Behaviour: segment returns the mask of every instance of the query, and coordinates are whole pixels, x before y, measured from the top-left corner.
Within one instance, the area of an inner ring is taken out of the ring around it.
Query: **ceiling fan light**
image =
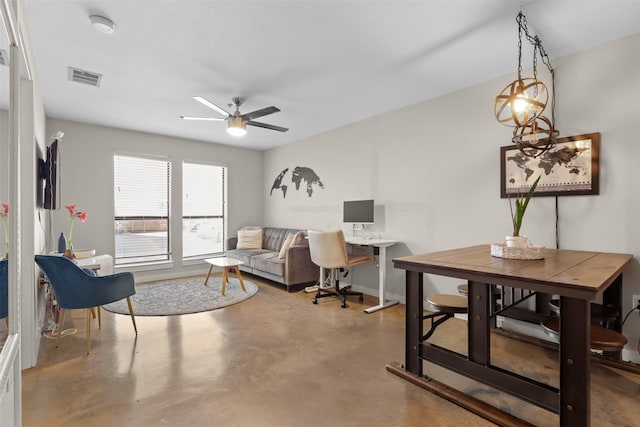
[[[232,116],[228,118],[228,126],[227,131],[230,135],[238,137],[246,135],[246,121],[242,117],[238,116]]]

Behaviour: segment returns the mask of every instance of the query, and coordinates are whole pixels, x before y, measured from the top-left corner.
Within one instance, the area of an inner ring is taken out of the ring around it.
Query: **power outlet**
[[[638,295],[634,294],[633,296],[632,294],[632,309],[634,309],[639,306],[638,305],[640,301],[640,295]]]

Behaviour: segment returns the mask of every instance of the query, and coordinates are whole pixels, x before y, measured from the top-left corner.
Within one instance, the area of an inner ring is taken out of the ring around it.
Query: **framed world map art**
[[[599,195],[599,156],[600,134],[596,132],[588,134],[559,138],[555,147],[535,158],[526,156],[514,145],[500,147],[501,164],[501,198],[505,198],[525,194],[540,174],[541,178],[533,196]]]

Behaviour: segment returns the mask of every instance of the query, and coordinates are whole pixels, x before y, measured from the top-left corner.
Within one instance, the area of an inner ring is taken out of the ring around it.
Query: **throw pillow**
[[[301,245],[308,246],[307,232],[303,230],[297,232],[291,244],[292,245]]]
[[[294,234],[288,234],[284,241],[280,251],[279,253],[279,257],[280,259],[284,259],[285,258],[286,250],[288,249],[292,242],[295,236]]]
[[[253,229],[251,230],[238,230],[238,240],[236,248],[239,249],[262,249],[262,229]]]

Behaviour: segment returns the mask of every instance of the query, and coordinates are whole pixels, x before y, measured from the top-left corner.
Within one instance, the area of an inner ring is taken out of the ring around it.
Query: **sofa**
[[[265,278],[285,285],[288,292],[300,289],[306,284],[318,282],[320,268],[311,261],[306,231],[295,229],[268,227],[246,227],[238,231],[238,236],[227,239],[226,257],[244,261],[239,267],[241,271]],[[250,232],[258,240],[249,244],[241,240]]]

